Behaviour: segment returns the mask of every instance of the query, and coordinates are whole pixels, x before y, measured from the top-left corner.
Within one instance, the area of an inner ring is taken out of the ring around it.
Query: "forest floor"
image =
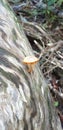
[[[63,15],[60,17],[55,14],[51,13],[48,14],[46,11],[45,15],[40,12],[44,10],[39,10],[39,8],[37,2],[34,0],[34,1],[30,3],[24,2],[21,3],[21,2],[16,3],[10,2],[10,4],[14,11],[18,19],[18,22],[22,25],[30,43],[33,49],[34,54],[38,57],[40,58],[40,68],[43,73],[44,76],[46,81],[47,81],[49,85],[50,91],[54,100],[54,105],[56,108],[61,121],[61,123],[63,128]],[[62,5],[63,7],[63,4]]]

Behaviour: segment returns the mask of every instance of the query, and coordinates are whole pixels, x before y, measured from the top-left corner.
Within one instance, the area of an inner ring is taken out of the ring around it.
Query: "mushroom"
[[[31,73],[33,70],[35,65],[39,60],[40,59],[34,56],[28,56],[24,58],[23,63],[27,65],[28,69],[29,70],[27,71]]]

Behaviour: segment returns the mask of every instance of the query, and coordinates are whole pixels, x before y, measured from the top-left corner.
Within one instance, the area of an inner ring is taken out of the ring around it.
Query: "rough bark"
[[[0,130],[48,130],[61,130],[60,122],[58,126],[59,119],[56,118],[58,117],[53,115],[55,115],[55,109],[54,109],[52,104],[51,103],[51,98],[49,92],[48,87],[46,84],[42,74],[41,73],[39,67],[39,65],[36,65],[34,70],[32,73],[28,73],[27,68],[23,63],[22,61],[24,57],[29,55],[33,55],[33,51],[23,31],[22,27],[18,24],[17,20],[9,6],[6,2],[6,0],[0,0]],[[59,129],[58,127],[59,125]]]

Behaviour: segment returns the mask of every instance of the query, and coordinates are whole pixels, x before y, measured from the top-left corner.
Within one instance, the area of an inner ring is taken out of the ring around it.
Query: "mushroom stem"
[[[35,64],[31,64],[31,66],[29,63],[28,68],[28,72],[30,73],[34,70]]]

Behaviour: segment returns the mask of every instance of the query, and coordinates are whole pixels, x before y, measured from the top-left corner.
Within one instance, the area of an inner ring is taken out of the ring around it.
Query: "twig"
[[[34,41],[35,45],[42,51],[43,47],[35,40]]]
[[[52,67],[51,69],[47,70],[48,71],[43,74],[45,75],[49,73],[54,69],[58,67],[56,66]]]
[[[50,91],[51,90],[57,95],[55,96],[59,96],[62,100],[63,98],[63,93],[61,93],[56,89],[53,88],[51,84],[49,84]]]

